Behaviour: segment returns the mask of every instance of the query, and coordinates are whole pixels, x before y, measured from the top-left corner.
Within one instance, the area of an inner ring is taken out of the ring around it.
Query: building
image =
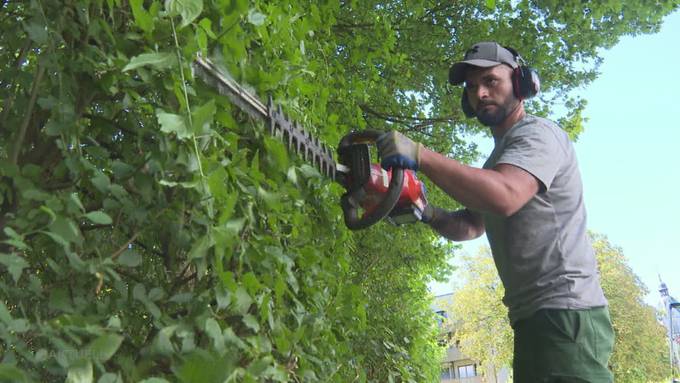
[[[509,371],[502,369],[498,376],[498,380],[496,381],[493,373],[489,373],[483,378],[483,366],[480,366],[477,362],[462,354],[454,345],[450,345],[447,349],[446,354],[441,363],[440,383],[504,383],[508,381]],[[435,297],[432,308],[441,318],[440,323],[443,338],[450,339],[451,328],[446,328],[445,319],[449,317],[447,310],[451,305],[453,294],[446,294]]]
[[[659,290],[665,315],[662,319],[662,323],[666,327],[669,344],[670,365],[674,374],[673,378],[676,378],[680,369],[680,302],[675,299],[669,292],[666,284],[662,281],[659,275],[660,282],[660,286]],[[674,379],[671,381],[675,382],[679,380]]]

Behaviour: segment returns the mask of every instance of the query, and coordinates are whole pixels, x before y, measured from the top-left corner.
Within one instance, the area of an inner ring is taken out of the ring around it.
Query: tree
[[[482,367],[481,372],[485,375],[490,373],[497,374],[501,369],[512,365],[513,335],[508,318],[508,310],[503,304],[504,289],[499,277],[488,247],[482,247],[476,256],[461,256],[461,264],[456,274],[461,276],[459,288],[455,290],[449,310],[450,325],[453,334],[452,341],[465,355],[480,363]]]
[[[658,322],[654,308],[644,303],[643,299],[648,292],[646,287],[629,267],[622,249],[611,244],[605,236],[599,235],[593,235],[593,242],[598,260],[603,289],[609,302],[611,316],[616,337],[614,352],[610,361],[617,382],[640,382],[661,381],[668,377],[668,347],[665,327]]]
[[[480,8],[478,2],[412,1],[117,0],[1,1],[0,6],[0,358],[0,380],[19,381],[164,381],[432,381],[439,367],[429,359],[438,353],[426,293],[426,281],[445,273],[449,249],[436,243],[430,230],[395,228],[381,224],[364,233],[351,233],[343,226],[338,200],[343,191],[286,151],[283,144],[192,75],[191,63],[197,53],[209,56],[262,96],[270,95],[326,143],[335,143],[352,128],[398,128],[465,162],[475,157],[475,149],[464,138],[481,127],[463,119],[457,103],[459,91],[445,87],[446,68],[472,41],[497,37],[522,49],[544,74],[545,89],[563,94],[595,77],[598,48],[611,46],[621,34],[652,33],[675,6],[671,0],[648,6],[617,1],[601,5],[497,1]],[[569,127],[578,127],[580,102],[575,99]],[[379,352],[363,343],[366,338],[376,342]],[[432,192],[431,200],[443,201],[443,195]],[[537,111],[547,113],[551,100],[547,103]]]
[[[648,290],[630,268],[621,249],[610,244],[604,235],[592,234],[603,289],[609,304],[609,309],[615,333],[615,344],[610,363],[616,382],[635,383],[661,381],[668,376],[668,351],[665,328],[657,321],[654,308],[642,301]],[[465,256],[459,274],[463,276],[461,287],[455,291],[451,311],[454,340],[463,353],[487,366],[491,365],[498,369],[511,366],[512,358],[513,336],[507,316],[507,309],[501,303],[504,291],[488,249],[484,248],[476,257]]]

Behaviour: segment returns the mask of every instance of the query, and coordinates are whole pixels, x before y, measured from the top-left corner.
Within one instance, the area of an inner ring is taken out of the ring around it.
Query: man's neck
[[[492,134],[496,140],[500,139],[509,129],[526,116],[522,101],[520,101],[510,114],[498,125],[491,127]]]

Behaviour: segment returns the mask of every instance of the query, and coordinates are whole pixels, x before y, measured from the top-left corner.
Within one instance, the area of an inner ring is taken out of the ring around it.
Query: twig
[[[114,253],[112,254],[111,259],[114,260],[119,256],[128,248],[130,244],[134,242],[139,235],[141,233],[138,231],[122,246]]]
[[[45,66],[38,64],[37,74],[32,86],[31,95],[24,119],[17,136],[14,146],[11,158],[11,163],[15,165],[17,164],[19,155],[21,150],[28,126],[30,122],[38,94],[38,89],[45,71]]]

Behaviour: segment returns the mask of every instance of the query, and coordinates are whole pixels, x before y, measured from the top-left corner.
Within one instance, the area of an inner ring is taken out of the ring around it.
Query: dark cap
[[[449,75],[449,82],[454,85],[459,85],[464,82],[466,71],[469,66],[484,67],[492,67],[502,64],[506,64],[513,68],[517,68],[518,66],[515,56],[512,52],[495,42],[481,42],[476,44],[466,52],[463,61],[457,62],[450,68]]]

